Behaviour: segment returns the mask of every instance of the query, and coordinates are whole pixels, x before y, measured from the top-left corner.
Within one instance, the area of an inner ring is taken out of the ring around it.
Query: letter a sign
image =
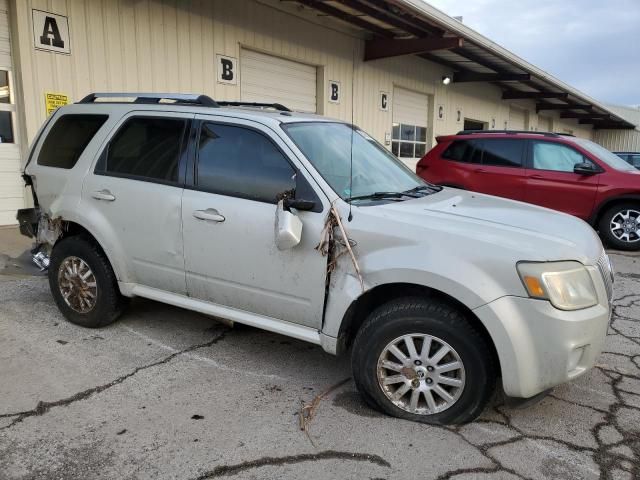
[[[68,17],[34,9],[32,9],[33,29],[34,45],[36,49],[65,54],[71,54],[70,41],[68,21]]]

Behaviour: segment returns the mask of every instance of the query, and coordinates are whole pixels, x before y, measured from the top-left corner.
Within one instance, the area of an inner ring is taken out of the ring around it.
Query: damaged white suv
[[[468,421],[479,415],[499,381],[508,396],[528,398],[580,375],[592,367],[601,350],[611,314],[612,270],[599,238],[585,221],[536,206],[424,183],[362,130],[340,121],[290,111],[280,105],[215,102],[207,96],[123,93],[90,95],[78,103],[60,108],[43,126],[31,150],[24,177],[33,190],[35,207],[18,213],[23,233],[36,237],[38,261],[48,263],[50,288],[58,306],[69,321],[88,327],[103,327],[123,313],[127,297],[141,296],[308,341],[335,355],[350,351],[355,382],[366,402],[394,416],[441,425]]]

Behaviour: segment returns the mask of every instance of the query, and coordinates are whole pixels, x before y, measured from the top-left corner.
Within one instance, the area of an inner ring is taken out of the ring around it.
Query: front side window
[[[516,139],[486,139],[482,141],[482,164],[489,166],[514,167],[521,167],[523,163],[524,141]]]
[[[175,118],[147,117],[135,117],[127,120],[119,130],[110,143],[106,156],[101,159],[96,170],[100,173],[117,176],[138,178],[145,180],[155,180],[168,183],[177,183],[178,179],[180,150],[187,120]]]
[[[204,123],[199,136],[196,182],[198,188],[210,192],[268,203],[276,203],[279,194],[295,188],[295,171],[283,154],[267,137],[256,131],[247,128],[211,123]]]
[[[108,115],[70,114],[59,117],[50,129],[42,145],[38,158],[37,163],[43,166],[70,169],[74,166],[90,141],[107,119]]]
[[[546,170],[564,172],[573,172],[576,164],[585,162],[583,155],[572,148],[560,143],[534,141],[532,144],[532,165],[534,169],[541,170]]]
[[[370,195],[379,192],[403,192],[427,185],[399,160],[363,131],[346,124],[329,122],[302,122],[286,124],[282,127],[314,167],[336,193],[346,200],[354,197]]]

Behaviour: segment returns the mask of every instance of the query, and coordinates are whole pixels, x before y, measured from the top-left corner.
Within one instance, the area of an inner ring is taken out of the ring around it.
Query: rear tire
[[[616,249],[628,251],[640,250],[640,204],[631,202],[616,204],[605,211],[600,220],[598,226],[600,234],[608,246]]]
[[[372,312],[357,334],[352,353],[352,367],[355,384],[367,402],[390,415],[409,420],[433,424],[457,424],[471,421],[480,415],[494,392],[496,379],[496,368],[487,340],[464,316],[460,311],[442,301],[412,297],[394,300],[383,305]],[[406,359],[397,357],[395,346]],[[445,351],[446,355],[440,359],[438,354]],[[413,355],[409,344],[414,346]]]
[[[91,239],[84,236],[72,236],[61,240],[55,244],[52,251],[48,273],[50,288],[55,301],[62,314],[72,323],[90,328],[97,328],[105,326],[115,321],[122,313],[128,300],[121,295],[117,284],[117,280],[109,262],[99,246]]]

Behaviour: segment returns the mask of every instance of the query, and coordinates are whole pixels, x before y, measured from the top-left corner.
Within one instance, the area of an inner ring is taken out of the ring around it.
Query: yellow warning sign
[[[69,103],[69,99],[67,95],[58,93],[45,92],[45,105],[47,117],[56,110],[56,109]]]

